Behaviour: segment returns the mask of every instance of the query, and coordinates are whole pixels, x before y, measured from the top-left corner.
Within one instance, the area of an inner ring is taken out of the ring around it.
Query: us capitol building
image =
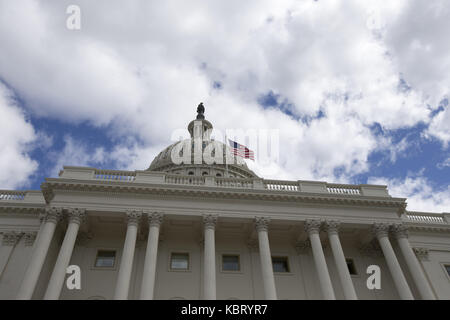
[[[230,164],[174,163],[171,156],[178,142],[164,149],[153,161],[147,170],[125,171],[65,166],[57,178],[47,178],[39,190],[22,191],[0,190],[0,299],[287,299],[450,299],[450,213],[407,212],[405,199],[390,196],[386,186],[333,184],[321,181],[291,181],[269,180],[259,177],[238,157]],[[197,118],[187,126],[192,140],[200,138],[204,149],[211,143],[210,132],[213,125],[203,117],[203,110],[198,110]],[[69,266],[79,266],[80,289],[68,287]],[[371,276],[380,281],[375,287],[369,285]],[[231,148],[222,144],[227,156]]]

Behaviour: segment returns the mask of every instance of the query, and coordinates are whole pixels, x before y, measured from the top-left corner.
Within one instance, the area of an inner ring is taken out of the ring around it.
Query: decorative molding
[[[85,220],[86,214],[86,209],[82,208],[67,208],[66,210],[67,212],[69,223],[75,223],[79,225]]]
[[[280,192],[264,189],[260,190],[250,189],[237,189],[190,185],[150,184],[131,182],[93,180],[76,182],[58,178],[49,178],[41,186],[45,198],[48,204],[54,197],[54,190],[63,191],[100,192],[110,194],[122,194],[126,193],[139,194],[155,194],[163,197],[182,196],[222,199],[245,199],[277,201],[290,201],[306,203],[334,204],[341,205],[349,205],[397,208],[400,212],[404,211],[405,205],[405,199],[401,198],[364,196],[354,196],[334,194],[323,194],[296,192]]]
[[[139,226],[139,224],[142,214],[142,210],[131,209],[126,211],[127,221],[127,225],[133,225],[137,227]]]
[[[267,232],[268,230],[269,225],[270,221],[270,218],[266,217],[255,217],[255,227],[258,232],[263,231]]]
[[[77,236],[76,243],[77,245],[81,246],[85,246],[92,240],[94,236],[92,232],[79,231]]]
[[[372,226],[372,233],[378,238],[388,237],[390,226],[388,223],[374,223]]]
[[[360,246],[359,250],[360,254],[364,256],[375,257],[382,257],[383,255],[383,253],[378,241],[376,240],[378,239],[371,239],[373,240],[369,242],[361,246]]]
[[[22,232],[16,231],[6,231],[8,232],[3,232],[2,243],[3,246],[15,246],[20,240],[23,234]]]
[[[307,235],[315,234],[319,234],[322,223],[320,220],[314,219],[307,219],[305,222],[305,231],[309,234]]]
[[[34,243],[38,233],[37,231],[25,231],[23,236],[24,238],[24,242],[25,246],[33,246]]]
[[[429,250],[428,248],[420,247],[415,247],[414,246],[413,251],[416,255],[419,260],[425,261],[429,261]]]
[[[336,234],[336,236],[339,232],[340,226],[340,221],[334,220],[326,220],[324,224],[324,229],[329,235],[332,234]]]
[[[307,254],[310,252],[311,248],[311,243],[309,239],[304,240],[306,241],[300,241],[295,244],[295,248],[298,254]]]
[[[219,216],[211,214],[205,214],[207,215],[203,215],[203,220],[204,228],[207,229],[212,229],[214,230]]]
[[[259,245],[257,240],[255,239],[249,239],[247,242],[247,246],[251,251],[258,252],[259,250]]]
[[[403,224],[394,224],[391,228],[393,234],[396,239],[403,238],[408,238],[409,234],[408,233],[408,227]]]

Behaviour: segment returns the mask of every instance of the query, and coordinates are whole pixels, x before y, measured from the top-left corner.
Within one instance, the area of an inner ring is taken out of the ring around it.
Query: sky
[[[203,102],[206,109],[205,116],[218,130],[232,128],[266,130],[279,130],[279,160],[263,164],[246,160],[250,168],[263,178],[290,180],[316,180],[339,183],[387,185],[392,196],[406,197],[409,211],[450,212],[450,113],[449,104],[450,82],[450,3],[446,0],[409,0],[383,1],[337,0],[157,1],[140,0],[120,1],[109,0],[83,1],[20,1],[0,0],[0,189],[37,190],[46,177],[56,177],[64,165],[87,166],[106,169],[145,170],[157,154],[171,143],[174,130],[184,129],[194,117],[198,103]],[[80,29],[69,29],[67,23],[74,16],[66,11],[71,4],[80,8]]]

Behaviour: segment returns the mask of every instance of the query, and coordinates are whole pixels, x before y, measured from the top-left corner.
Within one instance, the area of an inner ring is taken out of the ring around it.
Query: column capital
[[[295,245],[295,248],[298,254],[307,254],[311,248],[311,243],[309,239],[305,239],[307,240],[297,242]]]
[[[363,244],[359,247],[359,251],[361,255],[370,257],[374,257],[378,258],[383,256],[383,253],[378,241],[376,239],[372,239],[370,242]]]
[[[63,215],[62,211],[64,210],[62,208],[54,207],[47,207],[45,210],[45,214],[44,221],[47,222],[52,222],[56,224],[57,223],[62,219]]]
[[[319,234],[321,225],[322,223],[320,220],[308,219],[305,222],[305,230],[309,235],[312,234]]]
[[[143,212],[146,213],[148,219],[148,223],[149,227],[155,226],[159,228],[163,221],[163,216],[164,216],[162,212]]]
[[[131,209],[126,211],[127,221],[128,226],[133,225],[137,227],[139,225],[140,219],[142,215],[142,210]]]
[[[82,246],[86,246],[89,242],[89,241],[93,239],[94,236],[92,232],[88,231],[79,231],[77,235],[76,244]]]
[[[270,222],[270,218],[266,217],[255,217],[255,226],[257,231],[268,231],[269,224]]]
[[[408,238],[408,227],[403,224],[396,224],[392,226],[392,231],[396,239],[404,238]]]
[[[217,222],[218,216],[216,215],[210,214],[207,214],[203,215],[203,222],[205,229],[215,229],[215,227]]]
[[[329,235],[334,234],[338,234],[340,227],[340,221],[336,220],[327,220],[324,225],[325,229],[325,230]]]
[[[75,223],[79,225],[83,222],[86,216],[86,209],[82,208],[68,208],[66,209],[69,222],[70,223]]]
[[[33,245],[38,233],[37,231],[25,231],[24,234],[24,242],[25,246],[31,246]]]
[[[420,247],[415,247],[413,248],[412,248],[414,253],[415,253],[418,259],[424,261],[428,261],[429,259],[429,250],[428,248]]]
[[[246,244],[247,244],[247,246],[250,250],[257,251],[259,250],[258,242],[257,239],[249,239]]]
[[[22,238],[23,233],[19,231],[5,231],[7,232],[3,232],[2,243],[3,246],[13,246],[17,244],[20,240],[21,236]]]
[[[389,227],[390,227],[388,223],[374,223],[372,226],[372,232],[379,240],[379,238],[388,237]]]

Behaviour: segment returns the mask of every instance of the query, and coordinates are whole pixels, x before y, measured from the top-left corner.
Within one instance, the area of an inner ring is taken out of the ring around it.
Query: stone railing
[[[205,178],[200,176],[187,175],[178,175],[168,174],[166,175],[165,176],[165,183],[171,184],[192,185],[204,185],[205,183]]]
[[[98,180],[119,181],[125,181],[130,182],[135,180],[136,176],[136,172],[132,171],[110,170],[95,170],[94,174],[94,178]]]
[[[336,194],[341,194],[360,195],[361,193],[361,188],[357,185],[334,184],[327,184],[327,189],[329,193]]]
[[[363,185],[331,184],[321,181],[305,181],[301,180],[295,181],[275,180],[256,178],[236,178],[208,176],[180,175],[162,172],[144,171],[98,170],[100,169],[86,167],[64,167],[60,174],[60,178],[84,180],[93,180],[114,181],[136,183],[163,184],[192,185],[203,185],[207,187],[234,188],[261,190],[280,192],[297,192],[308,193],[329,194],[347,196],[390,197],[386,186],[370,185]]]
[[[253,179],[249,179],[233,178],[214,177],[215,181],[215,186],[221,187],[240,188],[249,189],[253,189]]]
[[[403,217],[404,220],[417,223],[434,224],[448,224],[449,222],[446,218],[445,214],[433,213],[419,212],[415,212],[407,211]]]
[[[42,192],[39,190],[0,190],[0,204],[8,202],[12,202],[19,201],[23,203],[27,203],[42,204],[42,206],[45,202]]]
[[[265,189],[269,190],[284,191],[293,191],[295,192],[300,191],[300,186],[298,182],[299,181],[292,181],[272,180],[263,180],[264,182]]]
[[[22,191],[6,190],[0,190],[0,201],[3,200],[24,200],[26,193],[26,191]]]

